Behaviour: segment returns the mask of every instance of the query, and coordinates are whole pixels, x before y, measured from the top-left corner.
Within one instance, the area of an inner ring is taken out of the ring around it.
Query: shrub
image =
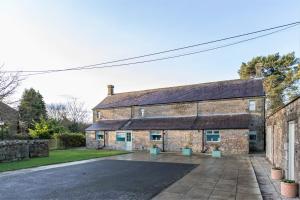
[[[55,134],[54,137],[60,144],[60,146],[65,147],[63,148],[78,147],[85,146],[85,135],[81,133],[61,133],[59,134]]]
[[[34,124],[34,128],[33,129],[29,129],[29,135],[33,138],[46,139],[50,139],[53,135],[55,133],[60,133],[66,130],[64,128],[58,121],[51,119],[47,120],[43,118],[40,121],[40,122]]]

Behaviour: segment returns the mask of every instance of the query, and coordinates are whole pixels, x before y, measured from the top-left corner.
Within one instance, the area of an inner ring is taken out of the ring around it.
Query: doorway
[[[295,123],[294,121],[290,121],[289,123],[288,121],[288,165],[287,178],[291,180],[295,180],[295,172],[294,174],[295,166]]]
[[[126,132],[126,150],[128,151],[132,151],[132,133],[130,132]]]

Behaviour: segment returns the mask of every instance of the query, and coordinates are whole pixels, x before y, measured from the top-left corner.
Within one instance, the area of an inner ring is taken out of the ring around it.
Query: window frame
[[[96,113],[97,117],[97,119],[101,119],[102,115],[101,111],[97,111]]]
[[[127,135],[127,132],[116,132],[116,137],[115,138],[116,142],[126,142],[126,141],[127,137],[126,139]],[[117,136],[122,134],[123,135],[124,135],[123,139],[124,137],[124,140],[118,140],[118,138],[121,138]]]
[[[248,133],[249,137],[249,142],[256,143],[257,141],[257,131],[249,131],[249,135]],[[255,140],[250,139],[251,134],[253,136],[254,135],[255,136]]]
[[[145,115],[145,109],[144,108],[140,108],[139,111],[140,117],[142,117],[142,119]]]
[[[253,111],[251,112],[256,111],[256,101],[254,100],[249,100],[249,107],[248,108],[250,112]]]
[[[152,131],[149,131],[149,135],[150,141],[155,141],[153,142],[157,141],[156,142],[162,141],[162,139],[163,135],[161,131],[154,130],[150,130]],[[158,140],[154,140],[152,137],[153,135],[160,136],[160,139]]]
[[[220,130],[206,130],[204,131],[205,135],[205,141],[208,143],[220,143],[221,141]],[[218,135],[219,136],[218,141],[215,141],[207,140],[207,135]],[[210,132],[212,133],[207,133]],[[214,133],[217,132],[219,133]]]
[[[104,133],[105,135],[104,131],[96,131],[95,133],[95,137],[97,141],[103,141],[104,139]],[[97,136],[102,136],[102,138],[100,138]],[[101,133],[101,134],[100,135],[100,133]]]

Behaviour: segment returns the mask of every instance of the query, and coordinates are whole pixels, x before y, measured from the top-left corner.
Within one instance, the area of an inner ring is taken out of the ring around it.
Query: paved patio
[[[182,178],[169,183],[155,193],[154,200],[162,200],[191,199],[232,200],[248,200],[261,200],[262,198],[258,183],[251,162],[249,155],[241,156],[226,156],[216,160],[209,155],[194,155],[190,157],[186,157],[179,154],[169,153],[163,153],[156,156],[152,156],[147,152],[136,152],[134,153],[84,161],[80,161],[72,163],[68,163],[31,169],[20,170],[16,172],[0,173],[0,177],[4,177],[32,173],[40,172],[42,174],[46,174],[51,169],[59,168],[70,169],[82,168],[86,170],[85,166],[93,167],[100,164],[102,160],[139,161],[144,161],[146,167],[148,161],[150,166],[151,164],[156,162],[163,163],[173,163],[196,164],[196,167]],[[72,167],[73,165],[78,166],[77,168]],[[143,177],[143,175],[139,175],[138,177]],[[102,177],[98,179],[101,181]],[[87,173],[90,173],[88,169]]]
[[[286,198],[280,195],[280,181],[278,180],[273,180],[270,178],[271,170],[272,166],[271,165],[266,159],[264,154],[256,154],[251,157],[251,161],[256,174],[261,191],[263,198],[263,199],[270,200],[299,200],[299,198]]]
[[[164,190],[153,199],[156,200],[161,200],[192,199],[196,199],[225,200],[261,200],[262,198],[261,194],[251,162],[249,156],[226,156],[219,159],[215,159],[205,155],[194,155],[190,157],[185,157],[179,154],[169,153],[164,153],[157,156],[150,156],[149,153],[140,152],[132,154],[117,156],[113,159],[137,160],[141,161],[164,162],[199,164],[195,169],[181,179]]]

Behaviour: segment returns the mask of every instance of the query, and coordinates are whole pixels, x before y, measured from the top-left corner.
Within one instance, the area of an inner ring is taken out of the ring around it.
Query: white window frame
[[[257,142],[257,131],[249,131],[249,142]],[[250,137],[250,135],[255,135],[255,140],[251,140]]]
[[[127,132],[122,132],[124,131],[120,132],[116,132],[115,141],[118,142],[126,142],[127,140],[126,135],[127,137],[126,133],[127,135]],[[125,140],[123,141],[118,141],[117,138],[118,135],[124,135]]]
[[[97,111],[97,117],[99,120],[102,116],[101,117],[101,112],[99,111]]]
[[[104,133],[105,135],[104,131],[97,131],[95,132],[96,136],[96,140],[101,141],[105,140],[104,139]],[[97,135],[102,135],[103,136],[102,139],[97,137],[99,136]]]
[[[218,130],[207,130],[203,131],[205,132],[205,141],[208,143],[220,143],[221,141],[220,131]],[[207,133],[208,135],[218,135],[219,136],[219,140],[217,141],[213,141],[207,140]],[[218,134],[214,133],[217,132],[218,132]],[[207,132],[211,132],[211,133],[208,134],[209,133]]]
[[[145,109],[144,108],[140,108],[139,111],[141,117],[144,117],[145,113]]]
[[[249,100],[249,111],[256,111],[256,101],[254,100]]]
[[[161,131],[157,131],[153,130],[149,132],[150,141],[162,141],[162,138],[163,136]],[[152,135],[160,135],[160,139],[158,140],[154,140],[152,139]]]

